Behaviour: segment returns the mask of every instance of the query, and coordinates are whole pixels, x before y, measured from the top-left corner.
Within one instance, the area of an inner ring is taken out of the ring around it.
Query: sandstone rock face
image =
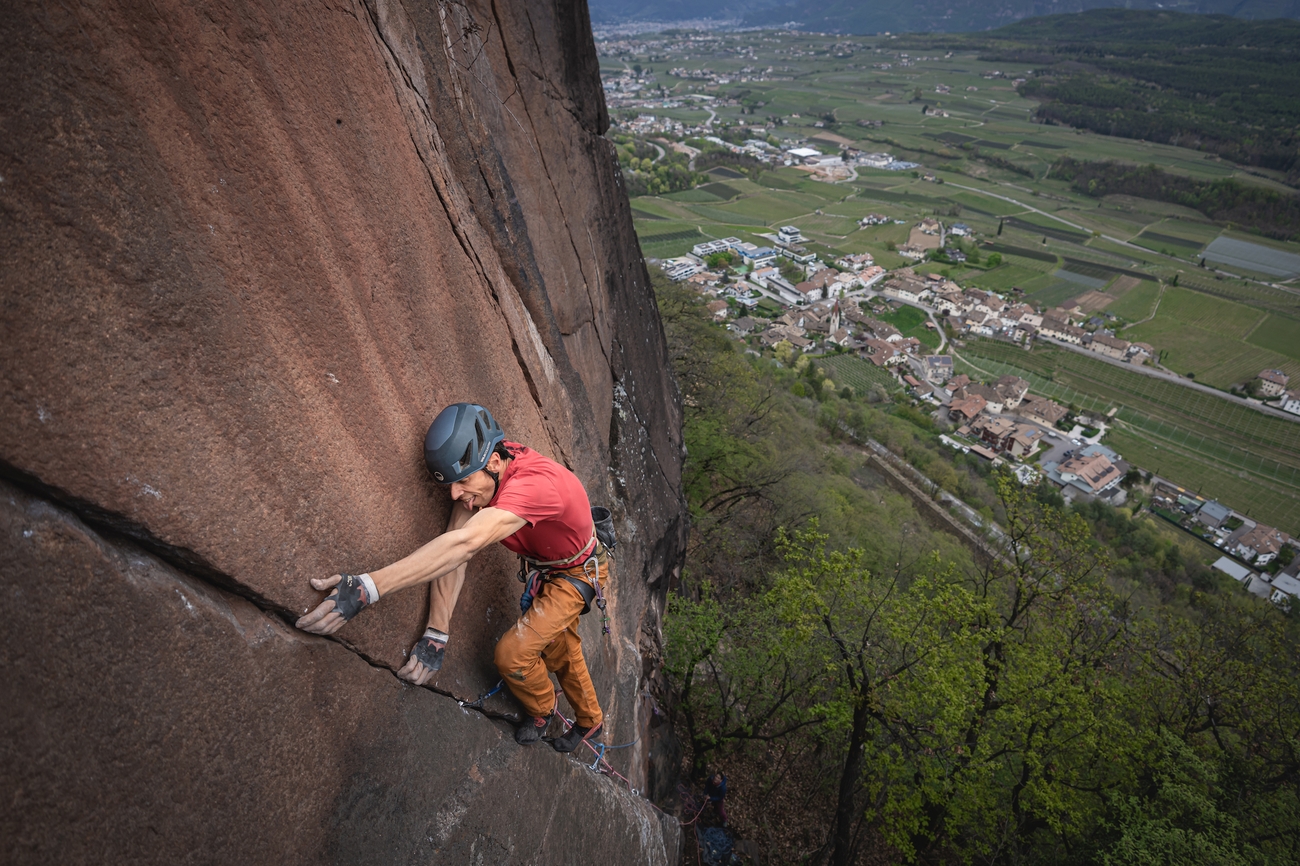
[[[12,805],[0,819],[5,863],[209,862],[214,863],[676,863],[677,823],[617,783],[549,750],[518,748],[507,723],[491,722],[426,689],[409,686],[334,642],[299,633],[244,599],[192,578],[130,545],[103,538],[64,510],[0,482],[0,537],[7,553],[0,566],[6,591],[6,677],[0,678],[1,730],[7,744],[0,765]]]
[[[165,859],[193,849],[198,860],[493,862],[641,862],[618,845],[675,846],[646,804],[554,752],[518,755],[503,725],[455,706],[496,683],[490,647],[518,613],[514,563],[502,549],[475,559],[453,623],[453,644],[434,691],[405,688],[391,675],[423,628],[428,595],[422,588],[384,599],[329,641],[307,640],[282,625],[319,601],[307,578],[380,567],[422,545],[445,525],[449,504],[422,467],[422,434],[441,405],[462,399],[488,404],[511,436],[569,465],[615,516],[620,539],[612,599],[614,635],[602,639],[594,616],[581,629],[613,742],[639,741],[613,759],[634,788],[646,787],[645,676],[656,656],[663,591],[683,549],[678,398],[611,146],[585,5],[348,0],[329,6],[221,0],[200,4],[107,2],[88,7],[16,2],[0,22],[0,472],[18,486],[6,494],[14,527],[38,512],[50,537],[6,531],[2,615],[22,623],[0,639],[8,668],[23,666],[2,713],[9,743],[41,740],[40,754],[6,751],[4,781],[23,826],[0,841],[5,861]],[[58,795],[107,780],[74,822]],[[561,834],[552,826],[567,808],[607,815],[601,834],[576,819]],[[577,847],[563,856],[537,853],[562,840]],[[498,695],[487,709],[508,716],[513,701]]]

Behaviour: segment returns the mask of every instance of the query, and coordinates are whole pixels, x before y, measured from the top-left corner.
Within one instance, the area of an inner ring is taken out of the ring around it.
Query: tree
[[[856,859],[866,818],[872,811],[862,797],[874,791],[889,834],[904,842],[911,816],[905,785],[890,787],[915,772],[903,756],[915,744],[953,737],[960,713],[938,695],[973,691],[979,684],[973,635],[962,625],[980,603],[945,574],[909,582],[900,568],[879,576],[864,568],[862,550],[825,551],[826,538],[813,523],[808,530],[780,536],[779,547],[789,566],[770,593],[788,630],[806,645],[822,678],[818,692],[826,732],[836,748],[838,776],[828,854],[831,866],[846,866]]]
[[[706,257],[705,261],[708,267],[712,269],[723,268],[731,266],[734,261],[734,257],[732,253],[728,251],[721,251],[711,254]]]

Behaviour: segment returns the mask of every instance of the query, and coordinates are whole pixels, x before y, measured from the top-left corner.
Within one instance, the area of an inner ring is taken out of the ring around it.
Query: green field
[[[1300,361],[1300,320],[1271,313],[1247,338],[1248,342],[1265,349],[1285,355],[1292,359]]]
[[[1159,286],[1154,282],[1144,280],[1135,287],[1108,305],[1105,310],[1128,321],[1138,321],[1151,315],[1155,303],[1160,294]],[[1133,341],[1125,332],[1122,336]]]
[[[898,383],[890,373],[866,360],[847,354],[819,358],[816,363],[826,370],[838,387],[848,385],[858,394],[866,394],[873,385],[880,385],[887,390],[897,389]]]
[[[963,349],[964,367],[986,376],[1019,375],[1030,382],[1032,392],[1100,414],[1115,409],[1118,427],[1108,443],[1133,463],[1231,505],[1293,533],[1300,533],[1300,423],[1279,419],[1222,398],[1064,350],[1039,349],[1029,352],[997,342],[980,340]]]
[[[937,349],[941,341],[938,332],[925,326],[929,319],[925,312],[915,307],[905,305],[895,311],[880,315],[880,319],[894,326],[906,337],[913,337],[932,349]]]
[[[1271,315],[1256,308],[1184,288],[1167,287],[1157,317],[1152,321],[1126,329],[1123,333],[1124,338],[1148,343],[1166,352],[1163,365],[1181,374],[1194,374],[1198,381],[1220,388],[1251,378],[1262,369],[1276,367],[1293,376],[1300,376],[1300,360],[1246,341],[1246,337],[1257,331]],[[1284,336],[1270,327],[1262,337],[1271,343]]]

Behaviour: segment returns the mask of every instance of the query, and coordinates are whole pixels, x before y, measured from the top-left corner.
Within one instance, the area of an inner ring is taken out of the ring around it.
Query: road
[[[1166,371],[1146,366],[1140,366],[1107,357],[1082,347],[1041,336],[1037,338],[1058,347],[1143,375],[1161,379],[1194,390],[1288,421],[1300,423],[1300,417],[1250,400],[1233,395]]]
[[[1033,207],[1017,200],[981,189],[967,186],[949,181],[944,181],[949,185],[962,189],[1005,201],[1011,203],[1080,231],[1091,234],[1092,230],[1084,226],[1073,223],[1060,217]],[[1104,234],[1098,235],[1106,240],[1139,251],[1145,255],[1161,255],[1118,238]],[[1182,265],[1187,263],[1173,257],[1165,257]]]
[[[947,344],[947,339],[941,323],[936,317],[935,309],[918,302],[910,301],[902,302],[921,310],[926,313],[929,319],[935,326],[936,333],[940,336],[940,346],[928,354],[941,354]],[[885,297],[891,300],[902,300],[891,298],[884,293],[869,287],[848,293],[844,297],[855,299],[868,299],[878,296]],[[925,379],[923,370],[919,378]]]
[[[1170,372],[1146,366],[1139,366],[1107,357],[1079,346],[1061,342],[1040,335],[1037,339],[1059,348],[1065,349],[1143,375],[1159,378],[1178,385],[1229,401],[1283,420],[1300,423],[1300,417],[1213,388],[1184,378]],[[976,363],[962,357],[954,350],[952,354],[967,364],[990,375],[991,371],[986,371]]]
[[[653,161],[652,159],[652,164],[660,161],[665,157],[666,153],[663,147],[653,142],[646,142],[656,149],[657,155]]]

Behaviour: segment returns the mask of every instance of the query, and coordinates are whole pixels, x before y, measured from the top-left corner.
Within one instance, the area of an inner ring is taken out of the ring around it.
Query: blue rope
[[[616,746],[608,746],[602,743],[595,744],[594,747],[598,753],[590,768],[593,772],[598,769],[600,763],[604,760],[606,752],[626,748],[636,744],[639,740],[639,735],[638,738],[624,744]]]
[[[489,698],[493,696],[503,688],[504,684],[504,680],[499,680],[495,687],[472,702],[458,701],[459,706],[463,708],[481,708],[484,702]]]
[[[639,737],[631,741],[622,745],[614,746],[609,746],[605,748],[610,751],[617,750],[629,747],[639,742]]]

